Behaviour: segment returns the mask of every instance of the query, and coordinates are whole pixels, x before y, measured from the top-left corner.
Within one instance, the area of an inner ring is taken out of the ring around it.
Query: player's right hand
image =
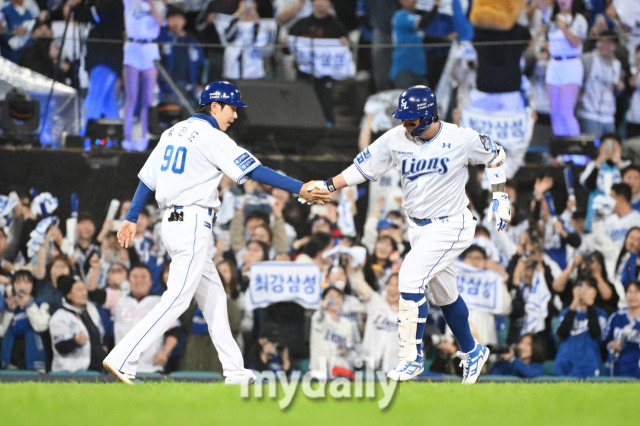
[[[298,201],[305,205],[307,203],[312,204],[315,202],[322,204],[331,200],[331,194],[328,190],[325,182],[320,180],[321,181],[311,181],[304,183],[301,190],[299,196]]]
[[[118,230],[117,235],[118,242],[122,248],[128,248],[129,244],[132,243],[136,232],[137,225],[134,223],[127,220],[123,220]]]

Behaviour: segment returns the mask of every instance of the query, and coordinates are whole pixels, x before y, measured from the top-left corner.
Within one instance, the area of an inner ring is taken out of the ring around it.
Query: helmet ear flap
[[[430,117],[427,115],[423,116],[419,124],[415,128],[411,130],[410,135],[414,137],[418,137],[425,133],[438,119],[438,113]]]

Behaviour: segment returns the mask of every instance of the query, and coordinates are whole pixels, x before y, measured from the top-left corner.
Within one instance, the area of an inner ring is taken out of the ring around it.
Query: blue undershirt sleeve
[[[128,211],[125,217],[125,220],[135,223],[137,223],[138,218],[149,196],[153,191],[141,181],[138,186],[135,193]]]
[[[246,175],[256,181],[262,183],[282,189],[283,189],[295,194],[299,193],[302,187],[303,182],[297,180],[281,174],[268,167],[260,165]]]

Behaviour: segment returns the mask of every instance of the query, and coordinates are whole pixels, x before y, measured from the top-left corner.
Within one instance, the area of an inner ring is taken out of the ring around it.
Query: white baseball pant
[[[140,355],[155,341],[163,336],[166,331],[187,308],[194,295],[208,325],[210,335],[218,353],[227,383],[241,383],[255,377],[250,370],[245,369],[242,354],[230,331],[227,310],[227,296],[212,259],[213,255],[212,215],[209,209],[193,206],[188,206],[175,211],[183,213],[182,220],[168,221],[173,209],[167,209],[164,213],[162,224],[163,241],[172,260],[167,285],[168,289],[162,296],[161,300],[116,346],[106,358],[123,373],[135,374]]]
[[[409,219],[409,237],[412,248],[403,261],[399,273],[399,290],[404,293],[418,294],[428,290],[438,306],[448,305],[456,301],[458,297],[456,271],[454,262],[464,250],[470,246],[474,238],[476,222],[469,210],[465,208],[463,212],[450,216],[445,219],[437,219],[429,225],[419,226]]]

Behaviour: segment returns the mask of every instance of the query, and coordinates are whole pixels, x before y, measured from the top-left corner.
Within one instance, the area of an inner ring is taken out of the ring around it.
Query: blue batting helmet
[[[209,84],[203,89],[200,99],[200,105],[205,105],[214,102],[220,102],[238,107],[244,107],[248,106],[241,101],[241,94],[237,87],[233,84],[225,81],[217,81]]]
[[[435,96],[433,92],[428,86],[418,85],[405,90],[400,96],[398,102],[398,108],[391,116],[401,120],[413,120],[421,117],[419,124],[410,132],[411,136],[418,137],[428,130],[431,125],[437,120],[438,116],[437,104]]]

